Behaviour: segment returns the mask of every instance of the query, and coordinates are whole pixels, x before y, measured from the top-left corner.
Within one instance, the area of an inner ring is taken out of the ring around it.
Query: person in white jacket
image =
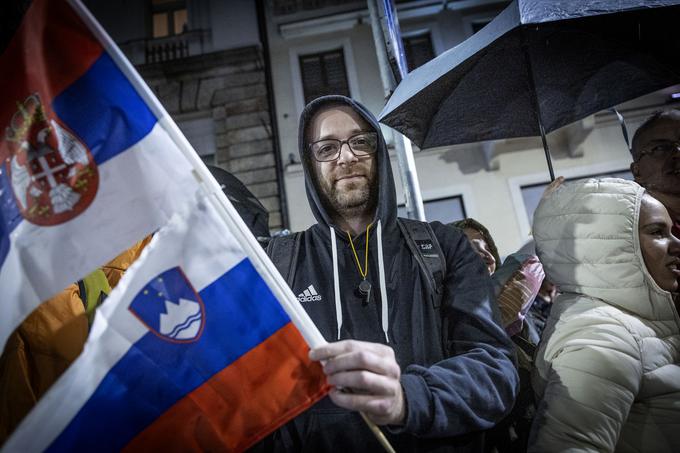
[[[545,453],[562,451],[680,452],[680,319],[673,303],[673,293],[678,291],[677,279],[680,274],[680,240],[671,234],[672,222],[665,208],[636,183],[619,179],[591,179],[562,185],[545,195],[534,216],[533,230],[538,254],[548,278],[560,288],[537,352],[532,383],[539,402],[530,437],[529,451]]]

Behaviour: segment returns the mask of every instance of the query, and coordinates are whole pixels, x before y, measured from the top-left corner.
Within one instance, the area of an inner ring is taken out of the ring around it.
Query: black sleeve
[[[406,396],[407,410],[405,425],[395,431],[402,431],[425,437],[447,437],[490,428],[505,416],[512,408],[518,389],[519,381],[514,362],[513,344],[501,326],[494,298],[492,282],[484,265],[463,234],[453,227],[434,222],[432,226],[439,241],[447,261],[443,306],[449,358],[428,367],[413,365],[407,367],[402,376],[402,385]]]

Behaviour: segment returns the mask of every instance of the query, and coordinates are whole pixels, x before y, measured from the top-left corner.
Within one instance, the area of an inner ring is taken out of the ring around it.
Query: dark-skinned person
[[[462,232],[437,222],[416,224],[427,238],[430,229],[433,238],[410,243],[397,218],[396,194],[387,147],[375,117],[362,105],[345,96],[326,96],[310,102],[302,113],[299,131],[299,145],[308,199],[317,223],[297,236],[293,277],[288,280],[302,304],[329,343],[310,351],[311,360],[320,360],[332,389],[329,396],[254,447],[262,451],[320,452],[331,451],[379,451],[383,449],[362,419],[359,411],[383,430],[397,452],[483,451],[483,431],[497,424],[513,407],[518,385],[511,343],[499,322],[493,306],[493,286],[486,269]],[[437,295],[417,257],[439,260],[437,249],[441,249],[445,267],[438,277],[442,284]],[[275,264],[280,264],[274,249],[280,237],[273,239],[268,250]],[[429,253],[418,255],[410,248],[415,244]]]
[[[674,224],[674,231],[676,236],[680,236],[680,110],[672,109],[654,113],[638,128],[633,138],[631,149],[633,161],[630,167],[636,182],[646,188],[649,194],[661,201],[668,211]],[[676,297],[676,306],[680,303]]]
[[[535,360],[533,384],[539,404],[532,428],[529,452],[569,451],[670,453],[680,451],[680,319],[673,303],[673,295],[678,289],[677,279],[680,274],[680,240],[672,234],[672,222],[666,207],[635,182],[609,178],[564,183],[541,200],[534,216],[533,231],[537,252],[548,278],[559,287]]]

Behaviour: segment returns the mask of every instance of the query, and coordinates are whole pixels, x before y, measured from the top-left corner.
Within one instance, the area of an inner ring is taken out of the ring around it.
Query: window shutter
[[[403,38],[404,49],[406,56],[409,72],[424,64],[434,58],[434,53],[430,32],[422,34]]]
[[[320,96],[334,94],[350,96],[344,59],[344,54],[341,48],[331,51],[308,55],[304,55],[299,57],[305,104]]]

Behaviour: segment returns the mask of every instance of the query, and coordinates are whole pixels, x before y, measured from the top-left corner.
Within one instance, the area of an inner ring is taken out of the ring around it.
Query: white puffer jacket
[[[529,451],[540,452],[582,451],[605,452],[680,452],[680,321],[670,293],[659,288],[646,269],[639,246],[638,227],[640,202],[644,189],[632,182],[619,179],[590,180],[564,184],[539,205],[534,217],[533,229],[538,254],[548,278],[562,291],[555,302],[536,356],[533,385],[538,398],[542,398],[532,429]]]

